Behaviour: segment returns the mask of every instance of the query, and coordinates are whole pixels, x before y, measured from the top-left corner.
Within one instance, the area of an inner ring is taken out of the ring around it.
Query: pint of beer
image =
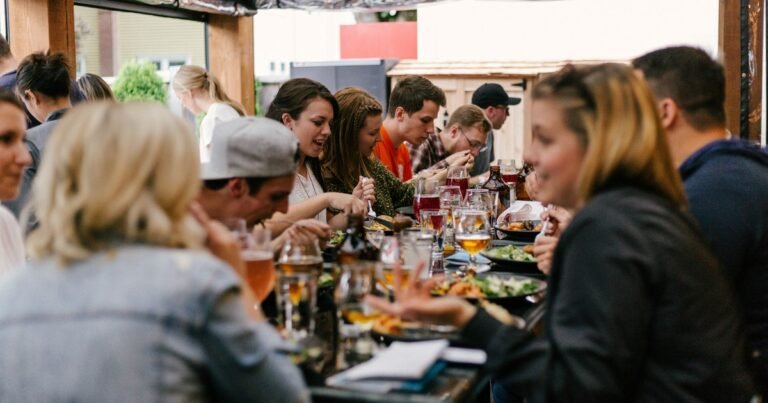
[[[273,255],[271,251],[243,250],[241,255],[245,265],[245,276],[248,284],[258,300],[262,303],[272,290],[275,282],[275,270],[273,262]]]

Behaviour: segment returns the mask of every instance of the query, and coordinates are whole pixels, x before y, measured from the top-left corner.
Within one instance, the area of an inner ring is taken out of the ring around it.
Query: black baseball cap
[[[521,102],[521,98],[513,97],[508,96],[508,95],[501,85],[494,83],[485,83],[476,89],[472,96],[472,104],[482,108],[486,108],[490,106],[503,105],[516,105]]]

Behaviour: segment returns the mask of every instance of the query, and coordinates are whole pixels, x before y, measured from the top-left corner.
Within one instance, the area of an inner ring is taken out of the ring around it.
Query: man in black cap
[[[488,171],[491,161],[495,160],[493,130],[497,130],[501,128],[509,115],[508,107],[511,105],[516,105],[521,102],[521,98],[511,97],[508,95],[502,86],[496,83],[485,83],[476,89],[473,94],[471,102],[483,110],[487,119],[491,122],[492,128],[487,134],[485,147],[481,149],[479,155],[475,158],[471,176],[475,176],[480,175]]]

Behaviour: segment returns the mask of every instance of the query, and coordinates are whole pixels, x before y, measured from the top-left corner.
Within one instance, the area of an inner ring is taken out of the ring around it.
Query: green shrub
[[[149,62],[141,64],[130,62],[122,67],[117,79],[114,84],[113,89],[116,99],[122,102],[129,101],[145,101],[154,100],[165,104],[167,100],[167,89],[161,77],[157,74],[155,65]]]

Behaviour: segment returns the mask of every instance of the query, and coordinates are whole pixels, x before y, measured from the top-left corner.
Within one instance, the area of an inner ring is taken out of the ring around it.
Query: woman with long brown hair
[[[332,134],[325,143],[322,164],[323,177],[329,191],[351,193],[362,178],[370,178],[375,185],[375,201],[372,208],[379,214],[394,216],[396,207],[411,205],[415,188],[402,182],[372,155],[377,143],[381,141],[380,130],[383,120],[383,109],[381,104],[372,96],[360,88],[349,87],[338,91],[335,96],[339,106],[339,115],[331,124]]]

